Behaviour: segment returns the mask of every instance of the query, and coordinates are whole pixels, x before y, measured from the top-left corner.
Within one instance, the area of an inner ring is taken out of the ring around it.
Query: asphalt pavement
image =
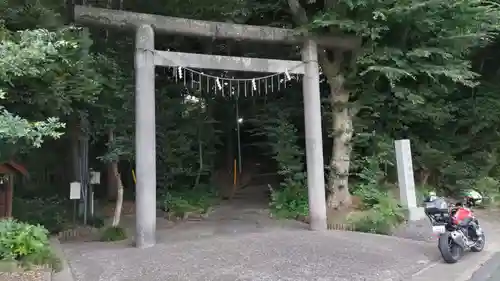
[[[500,279],[500,253],[497,253],[475,272],[469,280],[470,281],[499,281]]]

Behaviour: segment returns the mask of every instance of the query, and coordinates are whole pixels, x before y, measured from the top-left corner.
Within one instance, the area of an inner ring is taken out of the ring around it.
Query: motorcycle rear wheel
[[[458,262],[463,256],[464,254],[464,250],[462,247],[455,243],[451,236],[449,232],[447,232],[442,234],[439,238],[438,245],[438,247],[445,262],[450,264]]]
[[[480,241],[477,241],[476,244],[473,245],[470,250],[473,252],[480,252],[484,249],[485,243],[485,236],[483,232],[480,236]]]

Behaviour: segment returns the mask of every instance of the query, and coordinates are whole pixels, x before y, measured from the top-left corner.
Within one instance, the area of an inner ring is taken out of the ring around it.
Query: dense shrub
[[[50,266],[53,270],[58,271],[60,270],[60,261],[50,248],[49,237],[49,231],[42,226],[29,224],[15,220],[7,219],[5,220],[0,220],[0,260],[5,261],[14,261],[18,262],[22,265],[28,267],[32,265],[37,265]]]
[[[279,218],[285,218],[294,219],[300,217],[308,217],[308,192],[304,182],[296,181],[298,182],[291,181],[282,183],[282,188],[275,190],[271,190],[271,199],[270,206],[272,210],[274,215]]]
[[[418,185],[420,186],[416,186],[416,194],[417,204],[419,205],[423,205],[424,201],[428,196],[430,193],[431,192],[436,192],[437,188],[432,186],[426,185]]]
[[[366,183],[359,184],[355,189],[354,194],[360,198],[361,198],[361,212],[357,212],[352,215],[348,219],[356,231],[389,235],[395,227],[405,221],[405,211],[399,204],[399,203],[389,191],[387,187],[376,183],[376,181],[370,180],[366,180]]]
[[[200,185],[199,188],[180,191],[167,191],[162,197],[161,208],[167,212],[170,213],[176,217],[183,218],[187,214],[204,214],[210,211],[210,210],[218,201],[218,196],[214,189],[208,186],[204,186]]]
[[[104,227],[105,223],[105,219],[99,216],[95,215],[95,216],[87,218],[87,224],[95,228],[100,228]]]
[[[33,198],[29,199],[23,198],[15,198],[13,204],[13,216],[20,221],[21,221],[36,225],[40,224],[46,228],[51,234],[55,234],[65,230],[66,226],[71,222],[71,213],[67,200],[56,197],[52,197],[48,198]]]
[[[500,206],[499,202],[500,198],[500,181],[495,178],[491,177],[483,177],[475,181],[474,189],[483,195],[484,199],[481,206],[486,207],[496,207]]]
[[[101,234],[100,241],[106,242],[113,241],[119,241],[124,240],[128,237],[127,236],[126,230],[118,226],[111,226],[104,229]]]
[[[271,152],[271,157],[275,160],[278,167],[277,173],[281,179],[279,186],[271,187],[271,197],[270,208],[274,215],[279,218],[295,218],[308,216],[308,201],[304,160],[304,153],[303,148],[299,146],[298,131],[292,122],[292,112],[283,110],[279,104],[270,104],[256,117],[254,136],[266,136],[266,142],[262,144],[265,150]]]

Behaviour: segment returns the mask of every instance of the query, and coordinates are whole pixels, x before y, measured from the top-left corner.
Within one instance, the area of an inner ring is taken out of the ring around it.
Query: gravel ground
[[[394,237],[342,231],[313,232],[305,230],[306,224],[294,221],[277,221],[270,218],[267,211],[255,206],[233,205],[222,206],[204,221],[182,223],[174,227],[157,231],[158,245],[150,249],[142,250],[129,247],[127,243],[71,243],[63,244],[63,248],[77,281],[163,281],[167,280],[200,281],[204,280],[223,281],[279,281],[283,280],[298,281],[320,280],[325,281],[390,281],[408,280],[409,276],[441,258],[434,243],[426,243],[426,225],[423,221],[397,231]],[[127,222],[132,227],[136,223],[132,220]],[[415,239],[419,241],[398,238],[398,237]]]
[[[298,281],[323,280],[340,281],[391,281],[407,280],[416,272],[439,259],[435,245],[392,237],[351,232],[332,231],[324,232],[314,232],[302,230],[274,230],[267,232],[251,233],[229,237],[218,237],[167,244],[160,244],[152,248],[143,250],[125,247],[115,244],[90,243],[82,244],[65,244],[65,253],[69,260],[77,281],[160,281],[171,280],[200,281],[204,280],[223,281],[247,280],[252,281],[279,281],[283,280]]]
[[[432,225],[429,219],[426,218],[418,221],[409,222],[398,227],[392,234],[392,236],[419,241],[428,241],[426,242],[436,241],[437,237],[432,233]]]
[[[46,270],[32,270],[34,271],[16,272],[0,272],[0,280],[3,281],[51,281],[51,272],[50,272]]]
[[[130,242],[108,243],[68,243],[62,245],[76,281],[211,281],[312,281],[391,281],[414,280],[414,274],[419,273],[418,281],[424,281],[441,279],[450,280],[460,280],[454,277],[450,279],[446,274],[454,272],[458,275],[463,266],[458,264],[452,266],[443,263],[436,245],[436,239],[433,235],[430,221],[426,218],[419,221],[406,223],[394,230],[392,237],[352,232],[337,231],[317,232],[305,231],[306,225],[295,221],[277,221],[270,218],[265,206],[234,202],[219,207],[203,221],[189,222],[173,225],[160,218],[157,219],[157,246],[142,250],[130,247]],[[130,233],[134,233],[135,222],[133,217],[124,217],[123,224],[130,227]],[[486,253],[466,256],[467,262]],[[487,233],[496,232],[490,227],[486,227]],[[494,244],[487,244],[488,249],[495,248]]]
[[[267,211],[249,206],[224,206],[204,221],[184,223],[171,228],[159,229],[157,233],[158,246],[143,250],[132,248],[126,243],[69,243],[63,245],[65,254],[68,259],[76,281],[211,281],[312,281],[398,281],[403,280],[424,281],[441,279],[458,281],[464,273],[463,263],[473,264],[475,260],[483,258],[497,247],[492,240],[499,240],[494,234],[500,232],[490,220],[499,220],[497,215],[480,214],[489,238],[486,251],[466,255],[463,262],[454,265],[444,264],[437,248],[429,220],[425,219],[403,225],[394,231],[393,237],[341,231],[313,232],[304,230],[304,224],[290,221],[277,222],[269,218]]]

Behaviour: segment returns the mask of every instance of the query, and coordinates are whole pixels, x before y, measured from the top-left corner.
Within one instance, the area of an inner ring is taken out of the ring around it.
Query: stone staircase
[[[237,190],[231,199],[232,202],[236,201],[242,203],[250,203],[262,205],[263,204],[267,204],[269,201],[269,190],[268,186],[264,184],[258,185],[248,185],[241,188]]]

